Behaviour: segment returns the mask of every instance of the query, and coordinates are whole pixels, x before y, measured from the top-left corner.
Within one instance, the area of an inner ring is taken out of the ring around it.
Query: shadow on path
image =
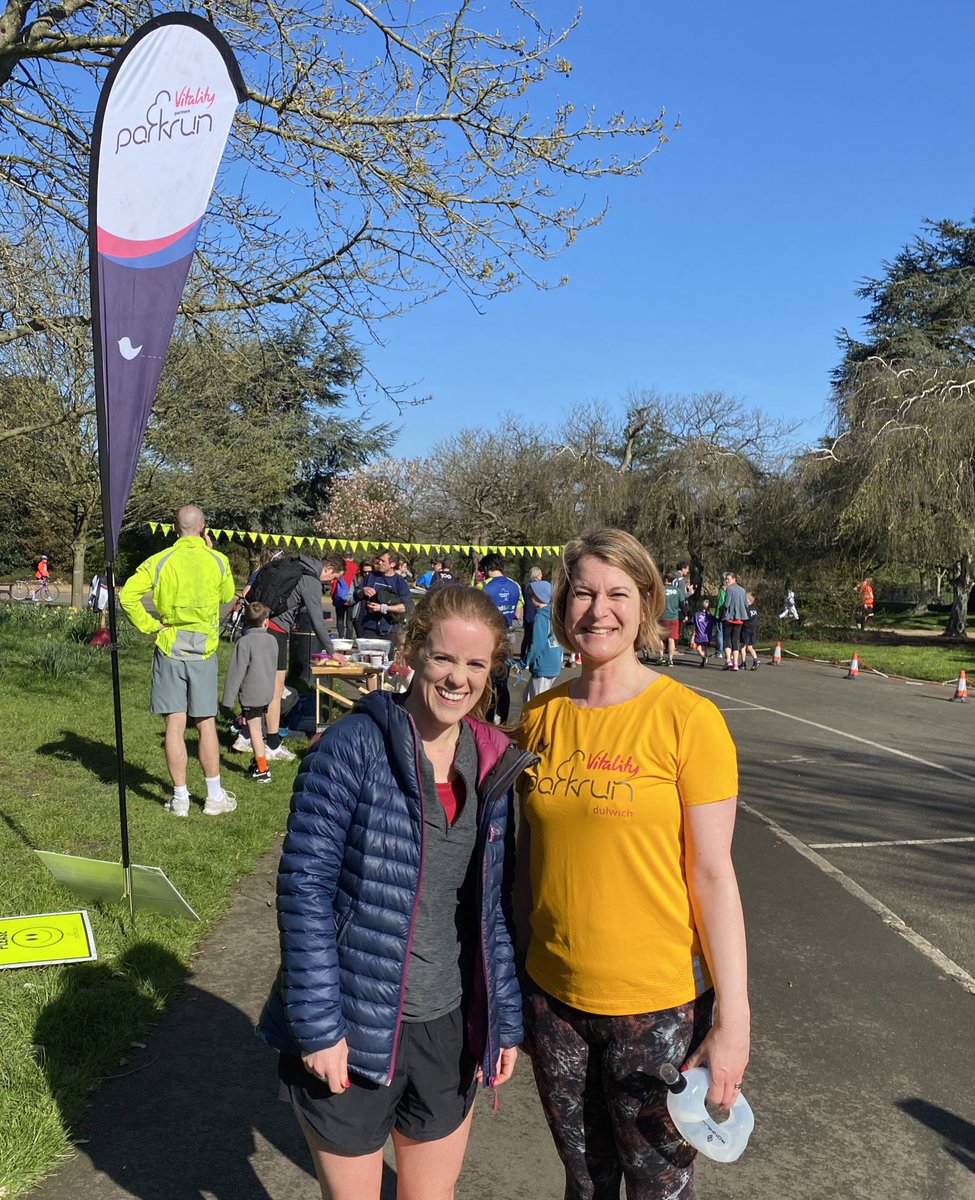
[[[975,1125],[947,1109],[938,1106],[920,1098],[915,1097],[898,1101],[898,1106],[903,1111],[931,1129],[944,1139],[944,1149],[971,1172],[975,1173]]]
[[[62,1117],[78,1148],[78,1157],[43,1184],[36,1195],[53,1199],[69,1194],[79,1200],[252,1200],[315,1200],[320,1195],[307,1148],[289,1104],[277,1100],[276,1057],[254,1034],[253,1018],[228,1000],[188,982],[173,998],[172,1007],[144,1044],[126,1051],[124,1061],[112,1067],[83,1116],[73,1119],[80,1106],[72,1078],[92,1041],[92,1031],[121,1009],[138,1011],[143,1026],[152,1023],[152,993],[167,995],[185,974],[179,960],[160,945],[146,940],[110,964],[81,964],[67,975],[64,990],[39,1016],[34,1037],[52,1094],[62,1105]],[[396,1172],[385,1168],[382,1200],[395,1200]],[[253,993],[263,990],[256,979]]]

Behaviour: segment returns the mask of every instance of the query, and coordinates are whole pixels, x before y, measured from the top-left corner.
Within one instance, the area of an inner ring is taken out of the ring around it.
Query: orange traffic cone
[[[774,666],[781,666],[782,660],[782,651],[781,642],[777,642],[773,653],[772,664]]]
[[[967,702],[968,698],[967,679],[965,670],[960,670],[957,681],[955,694],[952,698],[953,701]]]
[[[846,679],[857,679],[859,672],[859,661],[857,653],[854,652]]]

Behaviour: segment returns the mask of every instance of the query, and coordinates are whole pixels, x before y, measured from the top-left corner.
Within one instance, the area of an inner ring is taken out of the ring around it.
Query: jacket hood
[[[322,569],[322,560],[309,556],[303,555],[299,555],[298,560],[305,568],[312,572],[317,576],[320,577]]]

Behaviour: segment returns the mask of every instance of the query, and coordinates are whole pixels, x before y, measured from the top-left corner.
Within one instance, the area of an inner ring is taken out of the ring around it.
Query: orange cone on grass
[[[854,652],[846,679],[857,679],[859,674],[859,663],[858,654]]]
[[[774,666],[781,666],[782,662],[782,650],[781,641],[777,642],[773,653],[772,664]]]
[[[968,702],[967,676],[965,670],[960,670],[956,685],[956,690],[952,699],[953,701]]]

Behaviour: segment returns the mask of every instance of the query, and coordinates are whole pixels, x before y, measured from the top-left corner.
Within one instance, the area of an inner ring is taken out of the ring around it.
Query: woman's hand
[[[502,1049],[499,1055],[496,1068],[496,1083],[501,1084],[508,1081],[512,1077],[518,1056],[518,1049],[514,1047]]]
[[[513,1074],[518,1055],[518,1048],[502,1048],[496,1063],[495,1086],[499,1085],[509,1080]],[[476,1078],[479,1083],[483,1082],[483,1067],[478,1067],[476,1071]]]
[[[710,1102],[728,1110],[737,1098],[749,1058],[750,1036],[748,1017],[734,1020],[722,1020],[719,1013],[714,1024],[699,1046],[689,1055],[684,1064],[685,1069],[707,1064],[709,1070],[711,1082],[707,1097]]]
[[[304,1066],[312,1075],[326,1083],[333,1094],[340,1095],[351,1086],[348,1071],[348,1049],[346,1039],[342,1038],[336,1045],[301,1056]]]

